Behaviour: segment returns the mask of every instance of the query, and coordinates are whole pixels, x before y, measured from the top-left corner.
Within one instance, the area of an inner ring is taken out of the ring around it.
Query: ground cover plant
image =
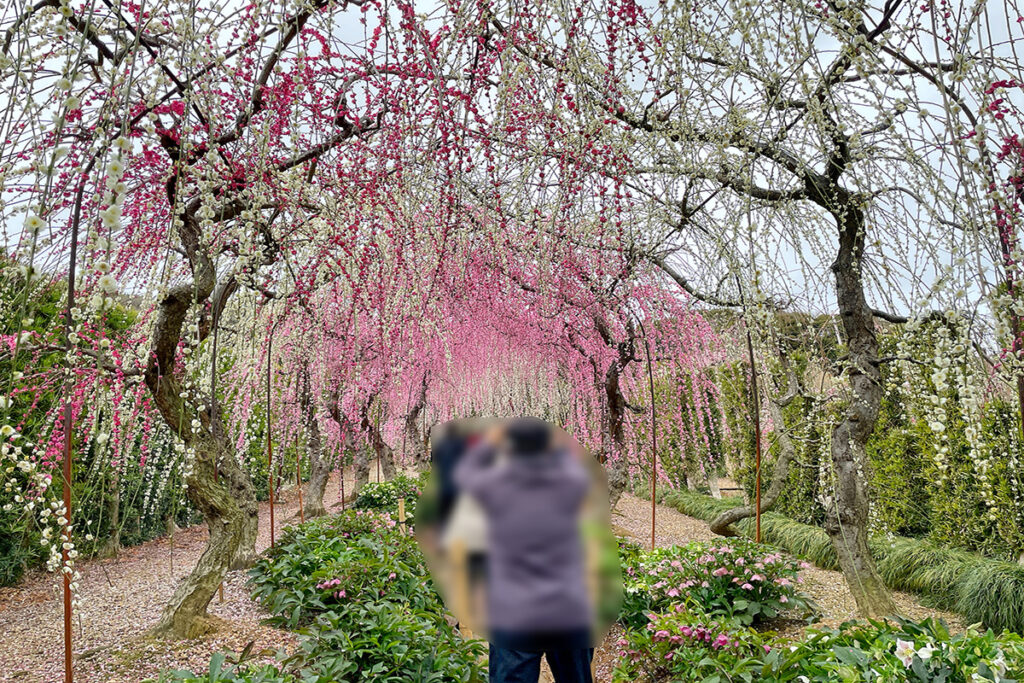
[[[779,609],[749,611],[741,592],[726,571],[750,578],[742,572],[748,557],[753,557],[777,575],[762,588],[771,596],[762,602],[787,608],[810,603],[794,589],[799,585],[798,564],[792,560],[768,563],[763,560],[780,556],[768,547],[730,540],[717,554],[702,544],[648,551],[626,544],[622,548],[627,600],[620,620],[628,627],[617,643],[619,658],[614,680],[659,683],[672,681],[802,683],[833,681],[970,683],[1014,681],[1024,675],[1024,639],[1010,631],[1000,635],[975,625],[962,634],[951,635],[943,623],[929,618],[917,623],[906,619],[851,621],[834,628],[809,626],[799,637],[777,635],[770,626]],[[708,582],[708,572],[723,583],[709,585],[704,592],[685,593],[676,589],[675,580]],[[734,603],[732,609],[723,607],[723,594]]]
[[[353,504],[356,508],[386,511],[396,518],[398,514],[398,501],[404,498],[407,521],[414,519],[420,495],[426,485],[429,474],[425,472],[415,477],[402,473],[397,474],[394,478],[381,482],[370,482],[362,486],[356,499]]]
[[[432,584],[416,542],[386,511],[351,509],[336,516],[326,517],[288,528],[277,545],[260,558],[249,574],[254,596],[270,613],[269,622],[298,631],[301,640],[295,652],[279,655],[276,664],[244,662],[225,667],[223,656],[206,673],[168,672],[162,680],[183,682],[202,681],[263,681],[281,683],[294,681],[463,682],[483,681],[486,677],[480,663],[486,647],[478,641],[466,641],[445,617],[445,608]]]
[[[646,621],[646,614],[658,613],[679,605],[688,605],[703,614],[714,617],[720,616],[746,626],[772,619],[787,609],[803,613],[811,611],[812,602],[798,590],[800,579],[798,572],[802,564],[765,546],[741,539],[724,539],[721,543],[695,543],[645,552],[628,543],[623,543],[624,585],[626,598],[621,620],[632,625]]]
[[[978,622],[998,633],[1007,630],[1019,633],[1024,632],[1024,566],[934,544],[924,540],[896,537],[876,536],[871,539],[870,549],[878,565],[879,574],[890,588],[918,593],[928,604],[962,614],[968,623]],[[824,569],[837,569],[838,563],[833,546],[825,531],[816,526],[801,523],[777,513],[762,514],[762,533],[765,540]],[[663,496],[664,503],[687,515],[710,521],[724,511],[738,504],[736,500],[718,499],[688,491],[668,491]],[[739,531],[749,536],[753,534],[753,519],[747,519],[735,525]]]

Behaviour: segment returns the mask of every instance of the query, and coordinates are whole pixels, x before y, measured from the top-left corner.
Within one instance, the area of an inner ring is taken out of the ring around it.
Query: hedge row
[[[875,537],[869,544],[883,581],[892,589],[916,593],[924,597],[929,605],[961,614],[970,623],[981,623],[998,633],[1005,630],[1024,634],[1024,565],[986,558],[961,550],[942,548],[925,541],[902,537]],[[762,541],[779,547],[824,569],[838,569],[838,562],[831,541],[823,529],[795,521],[779,514],[769,512],[762,515]],[[722,512],[737,505],[736,500],[718,499],[688,491],[677,490],[664,493],[663,502],[683,513],[709,522]],[[749,518],[733,525],[746,536],[754,536],[754,519]]]

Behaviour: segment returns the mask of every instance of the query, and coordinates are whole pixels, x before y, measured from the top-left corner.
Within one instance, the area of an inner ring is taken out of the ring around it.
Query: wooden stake
[[[270,545],[272,549],[275,545],[274,516],[274,481],[272,445],[271,434],[271,356],[273,333],[277,325],[273,325],[268,338],[267,367],[266,382],[267,414],[266,418],[267,430],[268,482],[270,513]]]
[[[64,541],[61,546],[71,541],[72,495],[72,412],[71,399],[73,384],[71,369],[67,368],[68,373],[65,380],[64,411],[64,448],[63,469],[64,483],[63,496],[65,521],[63,533]],[[77,189],[71,231],[71,237],[64,335],[65,348],[69,354],[71,349],[70,337],[73,327],[72,311],[75,301],[75,287],[78,238],[82,204],[85,187],[84,180]],[[62,550],[64,648],[64,677],[65,683],[72,683],[73,677],[71,573],[68,573],[70,559],[66,545]],[[87,176],[93,168],[96,158],[94,157],[83,174]]]
[[[398,499],[398,520],[401,526],[400,527],[404,534],[405,528],[406,513],[405,508],[405,501],[404,497]]]
[[[211,429],[215,434],[219,431],[217,427],[217,401],[216,390],[219,318],[217,307],[218,302],[214,300],[212,312],[213,337],[211,358],[210,419]],[[219,461],[215,455],[214,466],[215,483],[219,483]],[[220,603],[224,603],[224,587],[222,581],[218,589],[218,599]]]
[[[296,453],[296,484],[298,491],[298,500],[300,523],[304,523],[304,511],[301,476],[301,450],[297,448]]]
[[[762,453],[761,438],[758,381],[752,342],[752,338],[749,327],[745,323],[748,354],[751,370],[752,414],[755,432],[755,541],[760,543],[762,539],[761,528],[761,457]]]
[[[652,365],[649,342],[642,322],[637,316],[637,320],[644,338],[648,374],[651,408],[650,412],[652,433],[651,480],[651,549],[654,550],[655,546],[656,512],[656,481],[657,459],[657,428],[655,398]]]

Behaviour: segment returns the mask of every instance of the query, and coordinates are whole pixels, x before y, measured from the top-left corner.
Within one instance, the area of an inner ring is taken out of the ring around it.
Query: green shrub
[[[618,664],[613,672],[613,680],[625,682],[646,681],[717,681],[752,680],[749,675],[764,652],[763,636],[750,628],[739,626],[729,618],[698,615],[684,609],[654,616],[644,627],[630,629],[616,644],[620,647]]]
[[[619,642],[619,660],[612,679],[616,681],[717,681],[758,681],[764,683],[801,683],[843,681],[871,683],[979,683],[983,681],[1010,683],[1024,676],[1024,640],[1014,634],[995,635],[990,629],[984,633],[970,628],[966,633],[951,637],[946,626],[937,620],[880,622],[847,622],[836,628],[808,628],[801,639],[792,640],[742,627],[725,618],[710,619],[683,610],[654,616],[646,627],[630,629]]]
[[[1012,681],[1024,676],[1024,642],[1018,635],[1008,634],[998,637],[990,630],[983,633],[970,629],[964,634],[951,637],[944,624],[932,619],[916,622],[901,619],[894,622],[847,623],[837,628],[808,629],[805,638],[786,647],[773,647],[758,670],[759,680],[779,683],[798,680],[887,682],[891,681],[965,683],[980,681]]]
[[[785,609],[807,609],[810,605],[809,599],[797,590],[799,580],[797,562],[785,558],[770,548],[740,539],[731,539],[720,544],[695,542],[681,547],[660,548],[645,553],[626,546],[622,552],[621,562],[624,568],[626,598],[620,621],[634,627],[646,622],[648,612],[660,613],[685,605],[688,610],[714,617],[724,617],[744,626],[774,618]]]
[[[253,597],[272,613],[271,622],[292,628],[312,622],[319,614],[329,611],[344,611],[348,606],[362,601],[405,603],[420,609],[442,610],[441,601],[429,582],[429,576],[414,539],[400,530],[389,514],[360,510],[348,510],[334,517],[326,517],[286,529],[279,543],[256,563],[249,573]]]
[[[457,631],[447,623],[440,611],[419,609],[398,600],[375,601],[364,600],[350,603],[343,612],[329,611],[318,616],[314,625],[301,631],[304,636],[297,652],[285,661],[285,666],[326,680],[351,682],[364,681],[379,683],[482,681],[484,676],[480,661],[486,649],[481,641],[465,641]]]
[[[414,478],[401,473],[389,481],[367,483],[360,490],[359,494],[354,503],[356,508],[388,511],[393,515],[397,515],[399,499],[404,498],[407,519],[412,520],[415,514],[416,505],[426,483],[426,473]]]
[[[249,574],[254,596],[271,614],[271,622],[299,629],[300,641],[297,650],[289,655],[279,654],[276,665],[240,663],[224,668],[225,658],[212,661],[209,673],[197,675],[190,672],[167,672],[161,680],[183,683],[204,682],[326,683],[334,681],[388,683],[419,681],[426,683],[481,682],[486,679],[481,663],[486,647],[479,641],[467,641],[447,622],[442,601],[434,589],[415,540],[402,530],[389,513],[355,508],[334,517],[325,517],[286,529],[279,543],[257,562]]]
[[[869,544],[882,578],[890,588],[918,593],[935,607],[959,612],[970,623],[980,623],[999,632],[1007,630],[1019,633],[1024,632],[1024,566],[981,556],[960,550],[939,547],[930,542],[916,539],[874,537]],[[823,529],[794,521],[773,512],[762,515],[762,539],[822,568],[835,570],[839,565],[830,539]],[[735,505],[733,501],[715,499],[686,491],[673,491],[666,495],[665,503],[690,516],[710,521],[722,511]],[[746,519],[734,526],[746,535],[753,536],[754,519]]]

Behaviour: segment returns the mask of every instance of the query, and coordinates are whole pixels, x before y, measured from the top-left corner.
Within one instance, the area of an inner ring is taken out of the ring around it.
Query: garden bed
[[[917,539],[875,537],[870,545],[882,578],[890,588],[914,593],[923,597],[928,605],[962,614],[966,623],[980,623],[997,631],[1024,632],[1024,567],[958,550],[939,547]],[[836,569],[838,564],[831,541],[823,529],[798,522],[776,513],[762,514],[762,539],[824,569]],[[723,511],[735,507],[736,501],[716,499],[690,491],[668,491],[662,496],[663,503],[686,515],[710,522]],[[754,519],[747,519],[733,525],[748,537],[753,535]]]

